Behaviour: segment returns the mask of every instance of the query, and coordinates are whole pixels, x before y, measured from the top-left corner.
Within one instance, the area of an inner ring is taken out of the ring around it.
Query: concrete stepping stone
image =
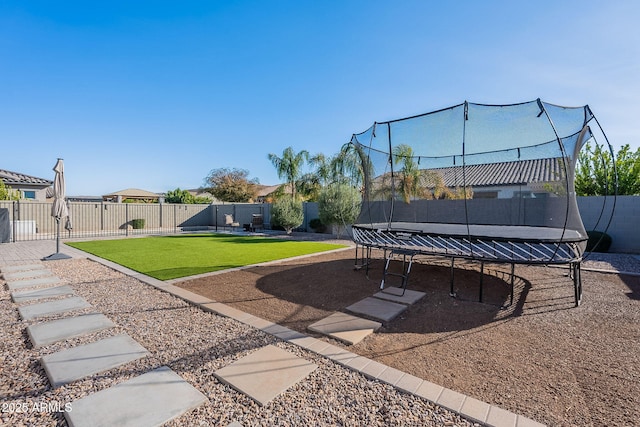
[[[337,312],[313,324],[308,326],[309,330],[323,334],[351,345],[358,343],[367,336],[380,328],[382,324],[378,322],[358,317],[345,313]]]
[[[240,392],[245,394],[261,405],[264,405],[292,386],[306,377],[317,368],[317,365],[270,344],[269,345],[244,357],[229,365],[214,372],[215,376],[221,381],[229,385]]]
[[[44,277],[24,280],[7,281],[6,285],[9,290],[23,289],[27,288],[48,286],[60,283],[60,278],[53,276]]]
[[[406,305],[371,297],[370,296],[345,308],[354,313],[360,314],[384,321],[390,321],[407,309]]]
[[[106,427],[117,426],[122,427],[159,426],[206,402],[208,398],[169,368],[164,366],[78,400],[71,402],[72,410],[64,413],[69,426],[74,427]]]
[[[148,351],[128,335],[122,334],[92,343],[67,349],[42,357],[41,362],[54,388],[97,373],[103,372],[126,363],[146,356]]]
[[[28,320],[74,310],[78,310],[92,306],[84,299],[77,296],[72,296],[72,297],[51,301],[22,306],[18,308],[18,312],[23,320]]]
[[[43,264],[23,264],[19,265],[15,265],[7,266],[0,267],[0,272],[5,273],[10,272],[14,272],[28,270],[38,270],[43,268]]]
[[[3,272],[2,275],[5,281],[10,281],[29,278],[35,278],[47,276],[51,276],[54,274],[50,270],[46,269],[40,269],[36,270],[29,270],[10,272]]]
[[[73,289],[68,285],[59,286],[41,289],[22,291],[18,291],[11,293],[12,300],[16,303],[20,303],[30,301],[41,299],[74,294]]]
[[[403,289],[396,287],[389,287],[373,295],[375,298],[383,299],[400,303],[408,305],[414,304],[426,295],[426,293],[409,289],[405,290],[404,295],[402,295]]]
[[[105,316],[99,313],[92,313],[35,324],[26,328],[34,347],[38,347],[66,339],[90,333],[115,326],[115,324]]]

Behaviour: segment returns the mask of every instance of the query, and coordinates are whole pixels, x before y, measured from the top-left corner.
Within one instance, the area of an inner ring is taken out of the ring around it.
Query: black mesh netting
[[[582,146],[596,137],[589,125],[594,117],[589,107],[562,107],[536,100],[526,103],[498,106],[466,103],[422,115],[375,124],[364,132],[353,135],[351,142],[361,159],[364,185],[362,210],[353,228],[355,242],[367,246],[406,248],[423,253],[442,254],[477,259],[527,263],[567,263],[581,259],[586,245],[587,235],[578,210],[574,188],[574,173],[577,156]]]

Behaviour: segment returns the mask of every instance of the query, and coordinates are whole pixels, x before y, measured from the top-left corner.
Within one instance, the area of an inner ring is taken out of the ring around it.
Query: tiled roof
[[[53,184],[53,181],[24,174],[19,173],[6,170],[0,169],[0,178],[5,184],[9,186],[16,185],[35,185],[48,186]]]
[[[467,186],[487,186],[523,184],[539,182],[547,182],[560,181],[565,176],[561,159],[553,158],[541,159],[473,165],[464,165],[464,179],[462,166],[429,169],[437,173],[443,178],[445,186],[449,187],[462,186],[465,180]]]
[[[102,196],[107,197],[121,196],[124,198],[148,198],[150,199],[159,197],[159,194],[140,189],[132,188],[119,191]]]
[[[283,184],[279,184],[277,185],[273,185],[269,186],[263,185],[259,185],[257,193],[257,197],[265,197],[274,192]]]

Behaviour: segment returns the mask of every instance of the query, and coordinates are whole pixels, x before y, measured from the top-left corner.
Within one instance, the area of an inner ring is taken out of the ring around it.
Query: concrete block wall
[[[640,196],[618,196],[615,201],[615,208],[611,222],[607,232],[612,238],[612,244],[609,252],[640,254]],[[614,197],[594,196],[577,198],[578,206],[586,231],[596,230],[603,232],[611,216],[611,212],[614,207]]]

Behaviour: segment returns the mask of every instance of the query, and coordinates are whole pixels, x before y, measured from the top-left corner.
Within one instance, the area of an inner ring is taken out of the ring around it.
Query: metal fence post
[[[129,228],[128,230],[129,222],[129,212],[128,208],[129,206],[126,202],[125,204],[125,234],[128,238],[129,232],[128,234]]]
[[[14,244],[17,240],[16,241],[17,235],[16,237],[17,232],[16,215],[16,213],[19,208],[19,202],[13,201],[12,206],[12,214],[13,218],[12,223],[12,229],[13,233],[12,234]],[[18,203],[18,207],[16,207],[17,202]]]

